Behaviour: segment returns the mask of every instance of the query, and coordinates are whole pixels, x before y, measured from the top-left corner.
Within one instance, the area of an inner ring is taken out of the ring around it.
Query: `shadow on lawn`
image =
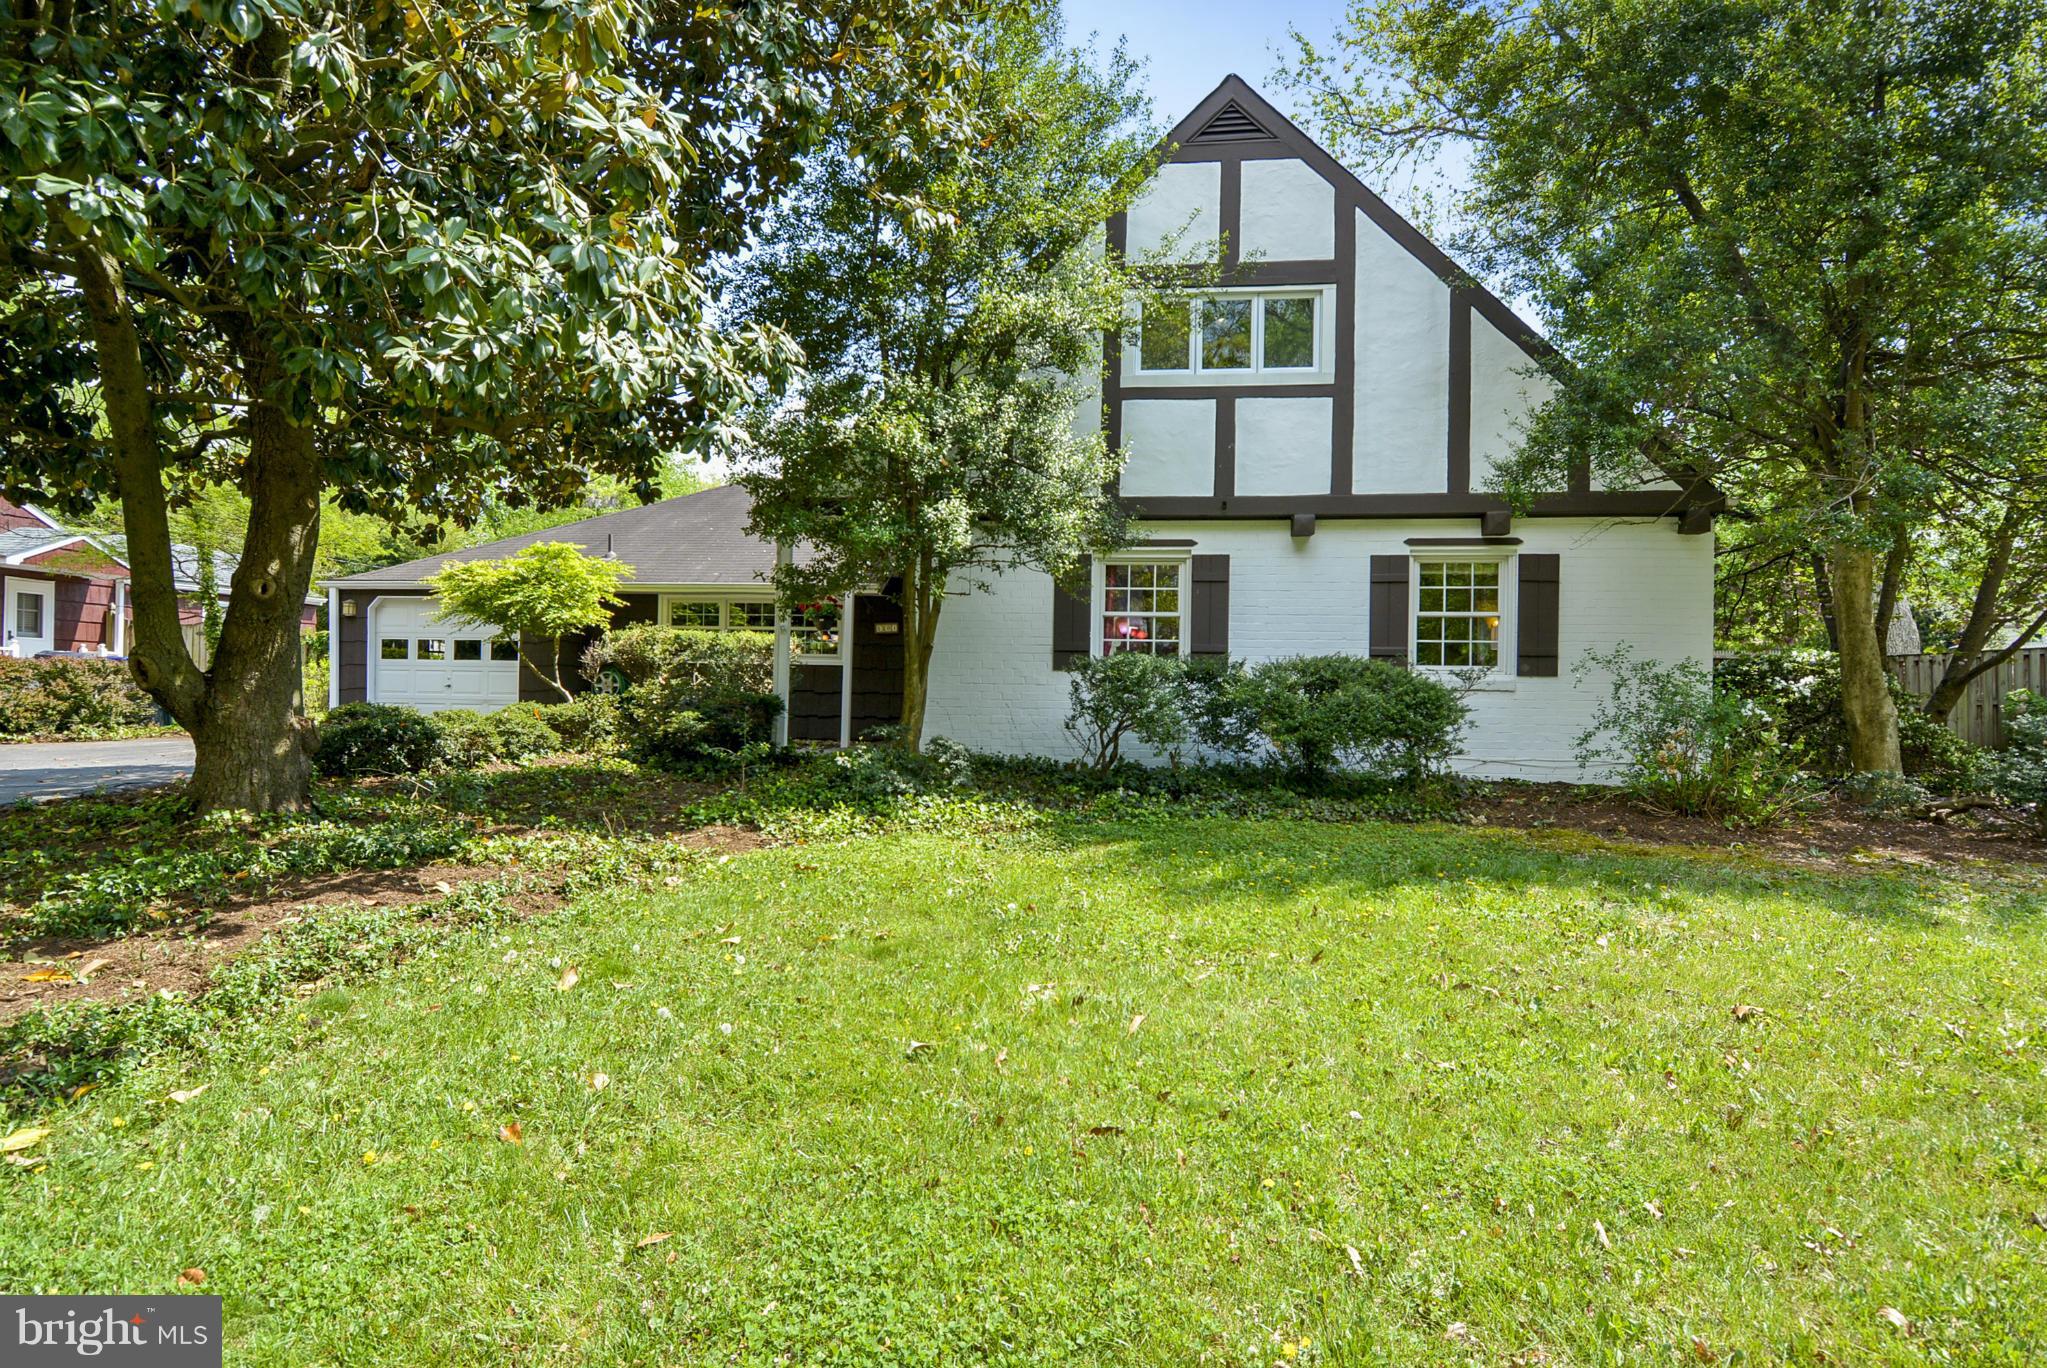
[[[1929,928],[1952,922],[1961,903],[1992,923],[2012,930],[2037,926],[2047,908],[2047,882],[2010,871],[1927,870],[1877,866],[1860,873],[1825,873],[1705,850],[1682,851],[1609,842],[1580,833],[1458,828],[1437,823],[1173,820],[1151,819],[1127,822],[1062,821],[1053,825],[1050,838],[1070,848],[1115,851],[1174,898],[1196,903],[1247,897],[1278,909],[1303,898],[1339,900],[1412,889],[1440,890],[1446,898],[1548,890],[1638,902],[1645,892],[1667,889],[1684,898],[1709,901],[1716,897],[1781,897],[1819,914],[1905,928]]]

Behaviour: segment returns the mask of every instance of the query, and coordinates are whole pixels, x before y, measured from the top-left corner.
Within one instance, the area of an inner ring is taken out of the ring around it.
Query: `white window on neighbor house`
[[[1326,301],[1322,290],[1235,292],[1156,302],[1143,308],[1139,326],[1138,369],[1141,373],[1190,375],[1209,374],[1221,378],[1269,373],[1310,372],[1322,369],[1320,313]]]
[[[1103,564],[1100,573],[1096,641],[1097,654],[1131,651],[1162,655],[1185,654],[1186,559],[1112,559]]]
[[[737,598],[690,595],[672,595],[663,597],[663,620],[669,627],[705,630],[747,630],[770,631],[774,630],[775,606],[772,598]]]
[[[1418,558],[1415,563],[1416,579],[1414,638],[1414,661],[1418,667],[1451,670],[1494,670],[1500,668],[1505,614],[1503,599],[1504,561],[1498,558]]]

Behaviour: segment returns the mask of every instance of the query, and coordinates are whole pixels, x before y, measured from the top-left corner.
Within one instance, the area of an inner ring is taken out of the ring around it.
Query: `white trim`
[[[1122,347],[1122,382],[1125,388],[1209,386],[1237,383],[1249,385],[1324,384],[1334,380],[1336,283],[1226,288],[1192,292],[1187,299],[1190,312],[1187,366],[1178,369],[1152,370],[1142,367],[1141,308],[1133,338]],[[1247,297],[1253,300],[1251,351],[1251,367],[1208,369],[1200,364],[1199,304],[1203,299]],[[1314,362],[1308,367],[1264,367],[1263,362],[1264,309],[1255,305],[1265,298],[1305,298],[1315,300]]]
[[[117,577],[114,582],[115,586],[113,636],[110,645],[112,654],[124,657],[127,653],[128,577]]]
[[[328,709],[340,707],[341,631],[341,589],[337,586],[329,586],[328,593],[329,680],[328,685]],[[366,687],[369,670],[367,647],[367,622],[365,621],[365,663]]]
[[[1410,567],[1407,660],[1416,673],[1437,679],[1453,687],[1490,692],[1514,691],[1517,687],[1518,597],[1513,569],[1519,548],[1481,545],[1468,547],[1442,546],[1409,548]],[[1418,660],[1418,622],[1421,614],[1419,568],[1421,562],[1495,562],[1500,566],[1497,653],[1496,664],[1472,683],[1471,670],[1421,665]]]
[[[786,748],[789,743],[789,716],[791,697],[791,666],[789,616],[778,604],[775,613],[773,664],[773,690],[783,703],[772,728],[772,742],[778,748]],[[776,552],[777,568],[788,566],[794,559],[787,543],[778,542]],[[666,623],[665,599],[661,611],[661,620]]]
[[[0,579],[0,654],[30,656],[38,652],[58,650],[56,582],[51,579],[7,576]],[[34,593],[41,603],[42,629],[32,642],[17,649],[16,595],[25,592]]]
[[[703,627],[695,630],[753,630],[731,621],[733,605],[740,602],[775,605],[777,596],[771,585],[758,585],[751,591],[726,588],[661,592],[657,594],[657,625],[670,626],[669,617],[671,606],[678,603],[715,603],[719,605],[719,622],[716,627]],[[782,616],[777,608],[777,619]]]
[[[17,506],[51,530],[62,530],[62,524],[43,511],[40,507],[32,504],[22,504]]]
[[[838,663],[841,675],[840,721],[839,744],[841,749],[848,749],[852,743],[852,651],[850,647],[850,638],[854,625],[854,614],[857,591],[849,591],[843,598],[841,630],[839,635],[840,651]]]
[[[1183,658],[1189,654],[1192,613],[1190,567],[1193,552],[1191,548],[1156,548],[1134,547],[1094,559],[1090,569],[1089,656],[1097,658],[1103,656],[1102,623],[1107,615],[1105,573],[1107,566],[1114,564],[1176,564],[1178,571],[1178,583],[1180,630],[1176,654]]]

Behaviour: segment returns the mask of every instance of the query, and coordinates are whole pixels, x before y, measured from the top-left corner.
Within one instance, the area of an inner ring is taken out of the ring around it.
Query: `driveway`
[[[188,736],[176,736],[134,740],[0,745],[0,805],[73,796],[97,791],[157,787],[189,776],[193,761],[193,746]]]

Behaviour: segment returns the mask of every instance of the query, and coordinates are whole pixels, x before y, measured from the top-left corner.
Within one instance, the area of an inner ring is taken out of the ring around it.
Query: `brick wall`
[[[1605,690],[1604,680],[1575,681],[1572,671],[1587,652],[1630,642],[1641,657],[1709,661],[1712,647],[1712,537],[1677,535],[1672,520],[1524,519],[1513,525],[1523,553],[1551,552],[1560,556],[1560,671],[1556,678],[1510,678],[1468,697],[1474,716],[1458,768],[1478,776],[1576,780],[1575,741]],[[1408,537],[1474,536],[1474,519],[1447,520],[1323,522],[1313,537],[1295,540],[1282,522],[1196,522],[1144,525],[1143,538],[1193,538],[1196,552],[1229,554],[1231,655],[1252,660],[1295,654],[1365,651],[1369,564],[1372,554],[1408,554]],[[1074,752],[1061,724],[1067,712],[1069,676],[1051,670],[1051,583],[1039,572],[1003,576],[989,593],[964,593],[946,602],[936,644],[926,732],[994,751],[1064,757]]]

